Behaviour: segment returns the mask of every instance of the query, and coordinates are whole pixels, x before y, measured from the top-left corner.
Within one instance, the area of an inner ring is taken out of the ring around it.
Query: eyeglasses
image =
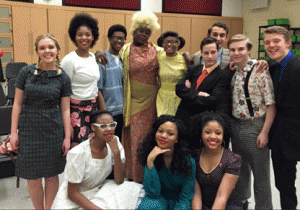
[[[165,40],[164,39],[163,44],[173,44],[171,45],[176,44],[178,43],[178,40],[174,40],[168,41],[169,40]]]
[[[119,39],[122,43],[123,42],[127,39],[125,37],[113,36],[112,35],[112,39],[115,41],[119,41]]]
[[[102,130],[104,130],[108,128],[108,127],[112,128],[116,128],[117,124],[117,122],[113,121],[115,122],[113,122],[109,124],[101,124],[93,123],[94,125],[98,127]]]

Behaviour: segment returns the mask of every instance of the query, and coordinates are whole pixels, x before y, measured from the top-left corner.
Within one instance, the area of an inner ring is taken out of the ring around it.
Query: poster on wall
[[[221,16],[222,14],[222,0],[163,0],[163,12],[168,13],[178,13],[191,14],[210,15]]]
[[[63,7],[64,6],[76,6],[87,7],[100,8],[111,9],[130,10],[140,10],[141,8],[140,0],[95,0],[62,0]]]

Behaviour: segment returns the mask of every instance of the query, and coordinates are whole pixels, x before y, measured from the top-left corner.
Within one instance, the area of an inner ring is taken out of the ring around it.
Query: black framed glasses
[[[109,124],[101,124],[93,123],[94,125],[98,127],[102,130],[104,130],[108,128],[109,127],[114,129],[114,127],[115,129],[117,125],[117,121],[116,123],[115,121]]]
[[[124,37],[114,36],[110,37],[115,41],[119,41],[119,39],[122,43],[123,42],[127,39]]]
[[[178,40],[169,40],[171,41],[167,40],[165,40],[164,39],[163,44],[173,44],[171,45],[176,44],[178,43]]]

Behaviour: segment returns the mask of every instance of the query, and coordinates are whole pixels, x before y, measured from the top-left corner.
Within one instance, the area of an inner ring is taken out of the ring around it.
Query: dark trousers
[[[117,122],[117,126],[115,131],[115,135],[119,137],[120,142],[122,142],[122,138],[123,122],[123,115],[121,114],[119,115],[117,115],[113,116],[114,120]]]
[[[288,160],[284,155],[280,147],[272,147],[272,151],[271,155],[273,163],[274,174],[275,178],[275,185],[277,189],[278,189],[280,193],[280,197],[281,207],[283,209],[296,209],[297,205],[297,200],[295,183],[296,177],[296,169],[297,161],[295,160]]]

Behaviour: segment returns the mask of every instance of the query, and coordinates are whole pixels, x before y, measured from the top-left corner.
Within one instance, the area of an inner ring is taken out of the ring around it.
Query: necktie
[[[195,90],[197,90],[200,85],[207,75],[207,70],[206,70],[202,71],[202,72],[198,79],[197,78],[197,82]]]

